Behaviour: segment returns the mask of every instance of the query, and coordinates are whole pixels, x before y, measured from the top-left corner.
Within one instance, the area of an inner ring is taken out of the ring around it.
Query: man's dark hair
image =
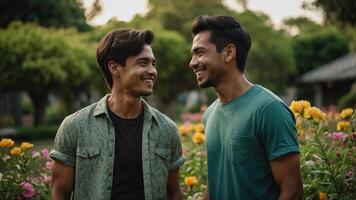
[[[102,38],[97,48],[97,61],[99,65],[100,70],[105,79],[105,80],[111,90],[113,83],[112,76],[108,67],[108,64],[111,59],[123,66],[127,65],[126,64],[127,57],[138,55],[142,51],[145,44],[150,45],[154,38],[153,32],[146,30],[122,29],[117,30],[109,33]]]
[[[225,46],[231,43],[235,45],[237,50],[237,66],[239,70],[243,73],[244,72],[249,50],[251,46],[251,42],[250,35],[237,19],[229,16],[199,16],[193,21],[192,30],[193,37],[199,33],[203,31],[210,31],[211,35],[209,41],[214,44],[215,44],[217,52],[221,52]]]

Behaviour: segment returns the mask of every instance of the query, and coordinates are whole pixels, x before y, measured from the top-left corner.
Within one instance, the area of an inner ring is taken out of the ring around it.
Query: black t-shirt
[[[144,112],[141,113],[137,118],[133,119],[125,119],[121,118],[109,110],[109,116],[113,123],[115,130],[115,154],[113,178],[113,183],[111,197],[112,200],[145,200],[144,193],[143,177],[142,160],[142,142],[143,120]]]

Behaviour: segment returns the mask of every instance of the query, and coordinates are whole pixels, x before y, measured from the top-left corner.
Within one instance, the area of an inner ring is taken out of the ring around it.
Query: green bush
[[[356,107],[356,91],[350,91],[349,93],[339,99],[338,104],[337,103],[338,108],[355,107]]]
[[[58,126],[56,125],[52,126],[43,126],[33,127],[19,128],[17,129],[17,133],[14,137],[15,140],[22,140],[20,141],[28,140],[33,141],[31,140],[48,139],[53,139],[55,136],[58,129]]]

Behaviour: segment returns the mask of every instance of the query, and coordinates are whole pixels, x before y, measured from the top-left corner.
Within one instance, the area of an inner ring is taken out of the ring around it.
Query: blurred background
[[[193,19],[199,15],[230,15],[240,20],[250,33],[252,38],[252,46],[247,64],[247,79],[268,88],[282,97],[287,104],[296,99],[305,99],[327,111],[356,106],[356,2],[352,0],[226,0],[61,0],[0,0],[0,138],[11,135],[14,139],[35,141],[42,139],[52,140],[59,125],[65,116],[98,100],[105,94],[109,92],[97,67],[95,53],[100,38],[110,31],[121,28],[151,29],[156,35],[153,47],[158,63],[157,69],[159,74],[155,87],[154,95],[147,98],[150,103],[177,121],[187,118],[199,118],[203,109],[217,98],[213,90],[201,90],[197,88],[195,77],[188,67],[192,37],[190,32]]]

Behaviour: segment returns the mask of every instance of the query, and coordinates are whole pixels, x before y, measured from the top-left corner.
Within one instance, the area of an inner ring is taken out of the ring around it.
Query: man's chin
[[[198,82],[198,86],[201,88],[207,88],[212,86],[212,83],[208,81],[204,81],[206,82]]]
[[[141,96],[149,96],[153,94],[153,90],[149,91],[145,91],[141,93]]]

